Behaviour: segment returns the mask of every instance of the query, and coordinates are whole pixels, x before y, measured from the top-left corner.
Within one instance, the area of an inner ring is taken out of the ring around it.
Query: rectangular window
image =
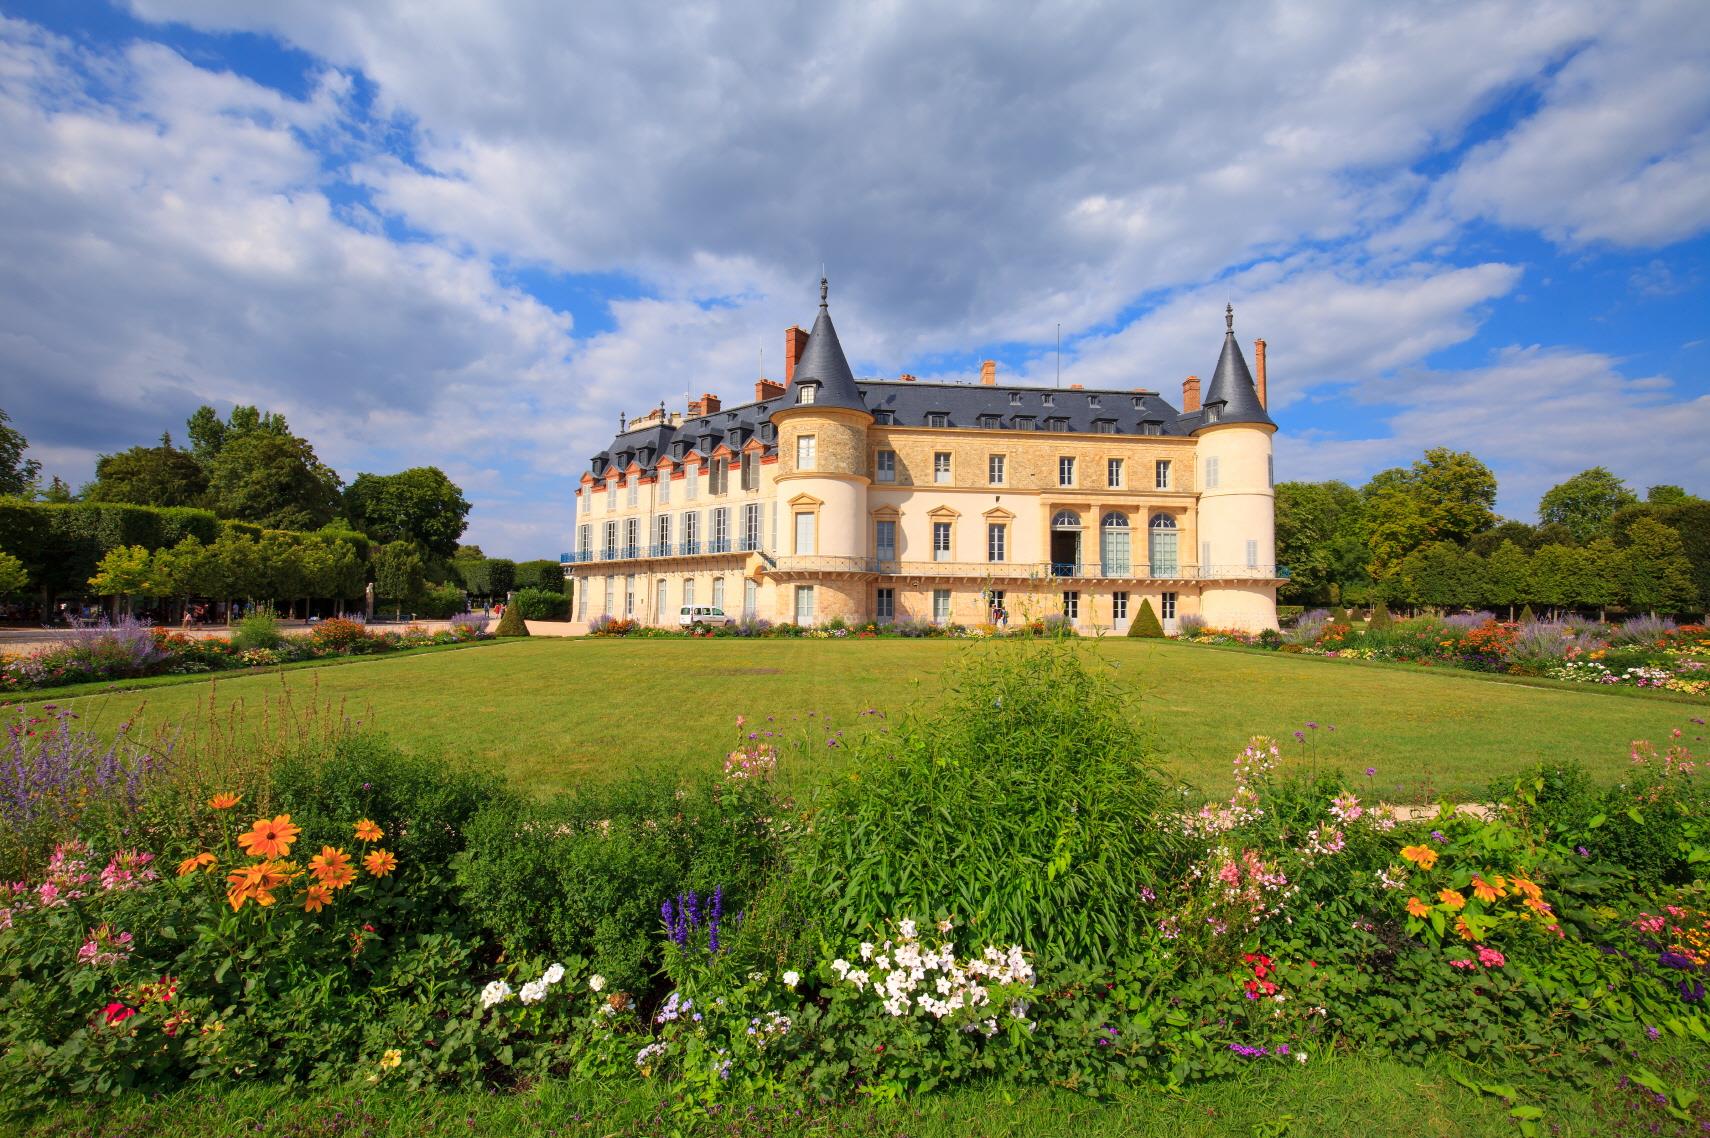
[[[639,478],[631,477],[628,483],[626,499],[626,506],[633,507],[638,504],[638,498]]]
[[[617,558],[617,522],[609,521],[604,524],[603,531],[603,557],[608,560]]]
[[[1258,564],[1258,541],[1249,539],[1246,543],[1246,564],[1249,569],[1257,568]]]
[[[1094,421],[1095,433],[1106,434],[1116,434],[1116,423],[1110,420],[1102,419]]]
[[[669,514],[662,514],[657,517],[656,530],[656,556],[670,556],[670,536],[671,520]]]
[[[699,513],[691,511],[684,513],[681,517],[681,543],[680,552],[684,554],[699,554]]]
[[[1200,549],[1200,576],[1204,577],[1209,575],[1211,567],[1211,558],[1212,554],[1210,542],[1202,542]]]
[[[1063,593],[1063,614],[1070,621],[1078,620],[1079,614],[1079,592],[1071,590]]]
[[[881,587],[876,590],[875,599],[875,621],[882,623],[889,623],[895,620],[895,588]]]
[[[591,526],[583,523],[578,530],[578,542],[576,552],[579,558],[586,559],[592,554],[591,535]]]
[[[815,531],[816,515],[810,512],[799,512],[794,515],[795,531],[794,553],[799,556],[812,555],[815,551]]]
[[[635,612],[636,590],[636,577],[633,573],[625,576],[624,615],[626,619],[632,618]]]
[[[893,450],[879,450],[876,454],[875,466],[877,482],[891,483],[896,481],[896,456]]]
[[[1073,487],[1075,480],[1075,458],[1068,456],[1059,456],[1059,487]]]
[[[713,579],[711,603],[714,607],[722,610],[725,600],[725,580],[722,576]]]
[[[604,580],[602,615],[614,615],[615,578],[607,575]]]
[[[591,493],[587,491],[578,491],[579,500],[580,513],[586,514],[591,512]]]
[[[743,617],[750,620],[754,619],[757,613],[758,591],[758,583],[752,579],[744,579]]]
[[[1274,463],[1274,456],[1267,456],[1267,466],[1268,486],[1275,488]]]
[[[613,513],[616,509],[617,501],[616,482],[610,482],[605,488],[604,494],[607,513]]]
[[[741,490],[746,491],[758,490],[759,485],[759,453],[748,451],[741,455],[740,466]]]
[[[663,577],[656,582],[656,606],[654,616],[656,623],[664,624],[668,608],[668,583]]]
[[[951,560],[951,522],[933,522],[933,560],[939,562],[946,562]]]
[[[730,548],[729,518],[730,514],[729,508],[718,508],[712,511],[712,528],[710,552],[719,553],[728,552]]]
[[[1111,488],[1119,488],[1123,487],[1124,471],[1124,464],[1122,459],[1110,457],[1107,461],[1107,485]]]
[[[949,417],[947,413],[937,412],[930,412],[927,416],[927,425],[931,428],[947,428],[949,425]]]
[[[1219,457],[1212,456],[1205,459],[1205,471],[1204,488],[1209,489],[1217,488],[1220,482]]]
[[[812,404],[816,403],[817,384],[811,383],[805,383],[798,386],[798,404]]]
[[[1002,523],[989,523],[988,528],[988,561],[993,562],[1005,562],[1007,558],[1006,542],[1007,534],[1007,525]]]
[[[625,557],[634,558],[639,556],[639,518],[630,518],[625,520]]]
[[[728,458],[717,458],[713,463],[709,492],[714,496],[721,496],[727,493],[729,464]]]
[[[1112,612],[1113,620],[1127,620],[1129,594],[1125,591],[1115,591],[1112,597]]]
[[[1155,460],[1155,488],[1161,490],[1167,490],[1171,488],[1171,462],[1167,460]]]
[[[814,585],[799,585],[795,587],[794,604],[794,623],[807,628],[815,623],[815,606]]]
[[[693,606],[695,603],[695,580],[692,578],[686,578],[683,583],[682,590],[682,604],[685,606]]]
[[[889,519],[880,519],[875,522],[875,556],[880,561],[893,561],[897,559],[896,536],[896,521]]]
[[[1161,619],[1167,621],[1176,619],[1177,599],[1177,592],[1163,592],[1161,596]]]
[[[661,504],[670,503],[671,475],[669,470],[660,470],[657,477],[656,501]]]
[[[949,622],[951,614],[951,591],[947,589],[934,589],[932,596],[932,618],[935,623],[944,624]]]
[[[761,508],[759,503],[751,503],[743,507],[743,527],[740,547],[742,551],[750,551],[759,550],[761,543]]]
[[[796,457],[796,466],[798,470],[812,470],[816,468],[816,436],[810,435],[804,435],[797,438]]]
[[[1006,478],[1006,456],[1001,454],[993,454],[988,457],[988,482],[992,485],[1004,485]]]
[[[685,466],[685,499],[694,500],[698,497],[700,477],[700,469],[698,465]]]
[[[938,484],[949,484],[951,480],[951,454],[947,452],[935,452],[933,460],[934,482]]]
[[[987,595],[990,611],[988,615],[994,624],[1006,624],[1006,592],[1002,590],[991,590]]]

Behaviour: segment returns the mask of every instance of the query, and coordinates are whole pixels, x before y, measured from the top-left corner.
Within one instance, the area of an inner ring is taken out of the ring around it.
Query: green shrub
[[[517,589],[535,589],[561,594],[565,592],[567,582],[562,564],[556,560],[538,559],[516,563],[514,584]]]
[[[1147,744],[1130,716],[1129,693],[1070,643],[994,643],[968,653],[956,668],[943,705],[908,717],[891,734],[868,737],[855,754],[851,778],[834,783],[817,805],[814,828],[793,871],[792,894],[832,940],[857,937],[890,918],[954,918],[972,940],[1023,944],[1038,952],[1087,961],[1117,960],[1132,949],[1144,925],[1134,904],[1142,889],[1168,875],[1170,855],[1180,846],[1175,827],[1160,818],[1165,792]]]
[[[284,635],[280,629],[277,618],[270,608],[261,608],[253,611],[239,621],[232,635],[233,646],[240,650],[277,648],[284,640]]]
[[[1161,638],[1166,635],[1148,599],[1142,599],[1138,612],[1130,623],[1126,636],[1130,637]]]
[[[519,606],[513,603],[506,605],[499,622],[495,629],[495,635],[501,637],[511,637],[515,636],[526,637],[529,633],[524,622],[524,617]]]
[[[1528,603],[1523,608],[1520,614],[1519,623],[1524,624],[1534,623],[1536,619],[1532,606]]]
[[[416,601],[415,610],[418,616],[428,619],[444,619],[465,611],[468,607],[465,594],[461,588],[451,585],[443,585],[426,589]]]
[[[538,588],[524,588],[513,594],[507,612],[511,609],[518,611],[524,620],[561,621],[568,617],[569,599],[561,592],[554,592]]]
[[[1389,629],[1394,623],[1385,602],[1380,599],[1375,605],[1368,622],[1368,630],[1382,630]]]

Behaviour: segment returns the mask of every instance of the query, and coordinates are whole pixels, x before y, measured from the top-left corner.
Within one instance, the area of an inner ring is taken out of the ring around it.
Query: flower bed
[[[1631,750],[1624,785],[1599,789],[1567,762],[1515,772],[1483,818],[1447,809],[1410,821],[1353,782],[1256,737],[1234,757],[1235,794],[1196,810],[1162,780],[1105,675],[1083,666],[1071,644],[969,656],[943,707],[892,723],[860,746],[846,775],[797,802],[774,778],[793,753],[762,732],[743,731],[718,770],[688,781],[622,780],[539,804],[439,761],[408,758],[361,734],[236,786],[197,786],[168,759],[37,810],[24,845],[0,847],[11,882],[0,908],[0,1111],[29,1112],[56,1100],[251,1081],[507,1089],[572,1074],[652,1088],[686,1116],[756,1097],[803,1108],[864,1097],[886,1101],[989,1078],[1106,1093],[1124,1085],[1175,1087],[1267,1065],[1295,1068],[1343,1051],[1457,1058],[1517,1087],[1508,1097],[1536,1103],[1563,1080],[1588,1085],[1614,1056],[1645,1072],[1689,1127],[1708,1121],[1701,1103],[1673,1092],[1665,1045],[1710,1054],[1705,985],[1710,978],[1710,828],[1701,720]],[[0,789],[64,783],[29,777],[31,768],[130,770],[63,719],[15,737]]]
[[[1699,625],[1676,625],[1640,617],[1616,626],[1579,621],[1515,623],[1497,620],[1489,614],[1415,618],[1379,628],[1354,628],[1319,611],[1302,614],[1291,628],[1278,632],[1251,633],[1190,625],[1180,637],[1189,642],[1230,645],[1331,658],[1394,661],[1616,686],[1656,689],[1710,697],[1710,631]]]
[[[454,618],[449,629],[431,632],[415,625],[402,630],[371,631],[359,620],[339,617],[322,621],[305,634],[279,636],[272,646],[243,646],[241,637],[201,638],[162,628],[152,628],[127,620],[78,633],[72,640],[38,649],[26,655],[0,657],[0,692],[40,689],[93,681],[131,679],[158,675],[191,674],[267,666],[323,658],[373,654],[432,645],[463,643],[488,637],[486,615],[477,614]]]

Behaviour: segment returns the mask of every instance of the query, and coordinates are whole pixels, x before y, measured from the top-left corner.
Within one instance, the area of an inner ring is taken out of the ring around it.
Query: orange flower
[[[1471,882],[1475,896],[1481,901],[1492,902],[1499,898],[1507,895],[1504,879],[1496,875],[1493,882],[1488,882],[1475,874]]]
[[[1412,917],[1423,919],[1427,917],[1431,911],[1430,907],[1417,897],[1410,897],[1406,907],[1407,911]]]
[[[207,803],[209,807],[215,810],[223,810],[230,809],[241,803],[242,795],[230,793],[219,793],[210,798]]]
[[[309,912],[318,912],[332,900],[331,890],[326,885],[314,884],[307,887],[304,899],[304,911]]]
[[[355,837],[359,840],[365,842],[373,842],[381,840],[384,836],[382,829],[370,819],[362,819],[354,824]]]
[[[251,831],[239,835],[237,841],[250,856],[263,858],[276,858],[288,855],[291,846],[296,840],[301,828],[290,823],[290,814],[282,814],[270,820],[264,818],[256,820]]]
[[[1402,848],[1400,853],[1403,858],[1418,865],[1420,869],[1429,872],[1435,865],[1439,856],[1436,850],[1428,846],[1422,845],[1414,845]]]
[[[235,911],[241,909],[246,900],[253,900],[259,905],[265,907],[275,903],[274,891],[299,875],[295,866],[285,861],[266,861],[240,867],[227,877],[229,887],[227,892],[228,902]]]
[[[1446,888],[1438,892],[1440,902],[1452,910],[1458,910],[1464,907],[1466,900],[1462,894],[1455,890]]]
[[[1532,900],[1541,900],[1541,890],[1535,883],[1528,879],[1517,876],[1509,878],[1509,883],[1521,895]]]
[[[1463,939],[1470,941],[1475,941],[1479,939],[1477,935],[1466,921],[1464,916],[1457,916],[1454,925],[1455,932]]]
[[[373,875],[377,877],[384,877],[391,873],[396,868],[397,862],[395,855],[383,849],[375,849],[364,857],[363,862],[364,867]]]
[[[1549,916],[1553,915],[1553,911],[1550,905],[1540,898],[1534,897],[1528,897],[1524,902],[1525,906],[1529,909],[1542,915]]]
[[[183,877],[205,867],[211,869],[217,860],[214,854],[207,852],[202,852],[179,863],[177,870],[177,875]]]
[[[344,888],[356,880],[356,872],[347,853],[335,847],[324,845],[321,853],[312,857],[309,862],[309,871],[323,886],[334,890]]]

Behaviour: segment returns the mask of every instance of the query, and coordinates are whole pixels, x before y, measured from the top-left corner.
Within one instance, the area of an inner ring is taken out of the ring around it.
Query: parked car
[[[685,628],[723,626],[737,624],[736,618],[727,615],[721,607],[702,605],[688,605],[680,608],[678,620],[679,626]]]

